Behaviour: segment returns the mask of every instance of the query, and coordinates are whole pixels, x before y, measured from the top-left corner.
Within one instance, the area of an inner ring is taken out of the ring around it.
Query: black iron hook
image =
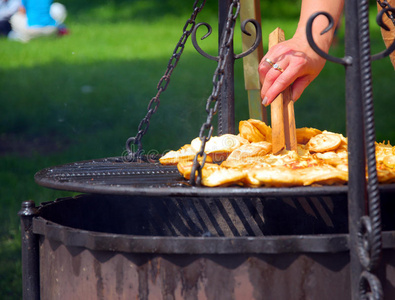
[[[247,50],[239,54],[234,55],[234,58],[237,59],[242,58],[250,54],[257,49],[262,40],[262,33],[261,28],[259,22],[254,19],[247,19],[242,22],[241,27],[242,33],[247,34],[245,35],[251,36],[251,33],[246,30],[247,23],[251,23],[255,26],[256,37],[254,42],[252,46]],[[203,56],[211,60],[219,61],[219,56],[213,56],[207,53],[203,50],[201,48],[198,44],[196,36],[196,32],[199,27],[204,25],[207,29],[207,33],[200,39],[203,40],[212,34],[212,27],[208,23],[202,22],[196,25],[193,31],[191,36],[193,45],[198,52]]]
[[[250,54],[257,49],[262,40],[262,32],[261,27],[258,21],[254,19],[247,19],[243,21],[241,25],[241,29],[243,33],[249,36],[251,36],[251,32],[250,34],[246,29],[246,27],[248,23],[252,23],[254,25],[256,34],[255,40],[252,46],[247,50],[239,54],[235,55],[235,59],[243,58],[244,57]]]
[[[350,65],[352,62],[352,58],[347,56],[343,58],[340,58],[332,56],[328,54],[319,48],[315,42],[312,33],[312,29],[313,23],[316,17],[320,16],[318,15],[323,15],[328,19],[329,23],[327,27],[321,32],[321,36],[327,32],[331,29],[332,29],[334,25],[334,21],[332,16],[329,13],[325,12],[315,12],[308,20],[306,30],[307,39],[312,49],[319,55],[325,59],[332,62],[344,65]]]
[[[390,31],[390,28],[384,23],[383,18],[384,14],[388,15],[389,11],[390,12],[395,15],[395,8],[391,7],[386,7],[388,8],[383,8],[378,14],[376,18],[376,21],[378,25],[382,28],[387,31]],[[372,60],[376,60],[381,59],[388,56],[394,51],[395,51],[395,38],[394,40],[390,46],[385,50],[372,56]]]
[[[209,36],[210,36],[212,32],[212,28],[209,24],[205,22],[201,22],[201,23],[196,24],[195,28],[193,29],[191,37],[193,45],[198,52],[203,56],[211,60],[219,61],[219,57],[217,56],[213,56],[208,54],[203,50],[201,48],[198,44],[196,38],[196,32],[199,27],[203,25],[207,28],[208,32],[200,39],[203,40]]]

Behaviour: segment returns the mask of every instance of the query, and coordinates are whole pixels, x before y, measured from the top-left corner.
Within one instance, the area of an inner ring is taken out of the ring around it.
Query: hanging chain
[[[385,0],[384,1],[378,0],[377,0],[377,3],[383,8],[381,9],[386,9],[386,8],[390,9],[385,12],[387,16],[392,22],[395,27],[395,18],[393,12],[392,13],[391,9],[395,9]]]
[[[206,160],[205,146],[207,141],[211,138],[213,131],[212,119],[216,114],[218,110],[218,99],[222,84],[223,84],[225,66],[227,62],[229,55],[233,55],[230,50],[233,42],[234,31],[236,20],[239,14],[240,8],[240,0],[233,0],[229,7],[228,14],[219,49],[218,62],[213,78],[213,90],[206,103],[206,111],[208,115],[205,123],[203,123],[199,133],[199,137],[201,141],[201,147],[199,152],[195,156],[191,172],[190,183],[193,185],[200,185],[202,177],[202,170]],[[198,158],[202,158],[200,163]],[[196,177],[196,172],[198,173]]]
[[[204,7],[206,0],[195,0],[193,7],[193,12],[190,17],[186,22],[183,28],[183,33],[173,52],[171,57],[168,62],[167,68],[164,74],[159,81],[157,85],[157,93],[150,101],[147,108],[147,112],[145,116],[141,121],[138,127],[137,133],[135,137],[130,137],[126,142],[127,157],[126,158],[127,161],[134,161],[142,156],[142,139],[149,128],[151,117],[157,110],[161,100],[159,98],[162,92],[166,90],[169,84],[171,75],[177,64],[185,47],[185,45],[196,24],[196,18],[198,14]],[[133,146],[137,145],[137,151],[133,151]]]

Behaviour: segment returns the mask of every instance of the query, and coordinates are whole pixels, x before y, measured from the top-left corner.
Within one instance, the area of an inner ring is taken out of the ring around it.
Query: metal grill
[[[41,280],[51,280],[50,267],[80,274],[81,256],[95,261],[92,272],[97,278],[97,298],[104,298],[103,278],[110,278],[109,273],[102,274],[101,268],[115,267],[108,263],[116,251],[134,254],[144,252],[139,259],[134,257],[121,260],[114,266],[133,265],[139,272],[130,283],[139,284],[139,297],[148,297],[147,269],[159,276],[166,287],[161,296],[174,296],[176,286],[181,284],[186,292],[197,298],[199,289],[191,291],[189,284],[199,285],[200,279],[190,280],[191,276],[210,276],[204,270],[197,275],[188,267],[195,262],[221,275],[209,277],[222,283],[221,278],[229,278],[229,284],[218,287],[223,299],[233,298],[228,289],[238,290],[234,280],[242,280],[250,286],[257,297],[271,293],[273,299],[292,299],[283,293],[286,284],[268,284],[267,276],[256,276],[257,272],[282,273],[283,278],[298,277],[301,272],[316,271],[317,278],[325,285],[298,280],[299,287],[315,300],[328,294],[331,299],[383,299],[383,291],[393,298],[395,272],[393,258],[395,245],[394,204],[395,184],[378,186],[374,153],[374,129],[370,61],[387,55],[395,48],[395,44],[377,55],[370,55],[368,16],[368,1],[346,0],[346,52],[344,58],[336,58],[325,54],[316,46],[311,34],[312,23],[318,15],[325,15],[332,24],[331,16],[319,12],[310,18],[307,28],[308,41],[313,48],[327,59],[346,66],[347,135],[349,139],[350,177],[348,186],[301,187],[289,188],[254,188],[232,187],[208,188],[192,185],[181,178],[175,167],[161,166],[154,157],[141,161],[141,138],[147,132],[149,120],[158,107],[160,94],[166,89],[172,72],[182,52],[187,37],[194,31],[196,14],[202,7],[195,1],[193,14],[184,27],[184,33],[169,62],[167,71],[158,84],[158,94],[151,100],[147,115],[140,124],[137,136],[127,140],[128,160],[120,157],[80,162],[45,169],[36,174],[35,181],[43,186],[92,194],[45,203],[37,209],[33,202],[25,202],[20,213],[24,235],[22,251],[24,267],[24,291],[37,298],[39,294],[40,279],[38,261],[40,255]],[[233,59],[232,36],[222,41],[218,68],[213,80],[214,88],[207,105],[208,118],[199,135],[203,142],[199,156],[204,156],[204,144],[212,134],[212,116],[216,113],[219,90],[223,85],[228,91],[233,88],[232,67]],[[239,0],[219,1],[220,28],[233,33],[233,15],[237,16]],[[53,281],[45,295],[62,290],[65,295],[92,283],[72,279],[67,274],[61,279],[64,287]],[[331,288],[326,276],[333,271],[340,274],[330,279],[344,285],[341,293]],[[232,130],[232,113],[221,114],[220,123]],[[161,268],[152,268],[152,264],[160,264],[160,255],[169,255]],[[265,289],[259,289],[252,275],[260,279]],[[206,258],[226,268],[217,268],[206,262]],[[262,269],[252,267],[244,272],[252,260]],[[233,101],[226,92],[222,89],[222,97],[228,101]],[[174,254],[191,255],[190,259],[176,258]],[[393,13],[393,9],[387,7],[381,15]],[[112,297],[126,287],[118,285]],[[369,180],[365,183],[365,169],[367,165]],[[281,262],[272,263],[274,253]],[[80,248],[91,250],[93,258]],[[138,146],[137,153],[132,152],[133,144]],[[290,270],[287,274],[279,272],[281,268]],[[194,166],[197,171],[201,169],[196,160]],[[216,295],[214,291],[206,291],[206,295]],[[186,278],[177,278],[182,271]],[[72,263],[63,264],[64,258]],[[123,273],[117,269],[116,277]],[[296,270],[291,266],[295,260]],[[331,269],[335,264],[339,270]],[[153,283],[155,292],[158,286]]]
[[[218,196],[239,196],[243,197],[280,196],[334,196],[347,193],[349,186],[313,186],[270,188],[263,187],[259,188],[250,188],[234,186],[211,188],[199,186],[191,186],[179,173],[175,166],[165,166],[153,159],[148,162],[125,162],[122,157],[115,157],[96,160],[78,162],[62,165],[41,170],[35,175],[35,179],[38,184],[49,188],[90,193],[126,195],[169,196],[199,196],[203,197]],[[395,184],[380,185],[380,190],[384,192],[395,192]]]

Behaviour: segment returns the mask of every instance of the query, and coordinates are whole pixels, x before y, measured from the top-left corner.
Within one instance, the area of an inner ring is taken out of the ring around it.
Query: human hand
[[[318,75],[325,65],[325,60],[316,53],[309,45],[306,39],[297,37],[293,38],[278,44],[270,48],[270,49],[263,58],[259,65],[259,73],[262,86],[261,91],[262,103],[266,106],[272,103],[277,96],[286,88],[291,85],[292,97],[294,101],[298,100],[304,90]],[[279,66],[283,71],[276,69],[264,59],[268,59]]]

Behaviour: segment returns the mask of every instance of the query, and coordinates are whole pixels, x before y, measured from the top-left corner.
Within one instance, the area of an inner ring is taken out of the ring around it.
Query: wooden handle
[[[293,103],[291,96],[291,90],[288,86],[283,92],[278,95],[276,99],[272,102],[271,107],[272,140],[272,145],[273,153],[277,154],[285,148],[288,150],[297,150],[296,128]],[[273,46],[281,42],[285,41],[284,31],[280,28],[276,28],[269,36],[269,49]]]
[[[283,102],[284,110],[283,108],[284,124],[285,146],[287,150],[292,150],[297,151],[297,147],[296,126],[294,110],[294,102],[292,99],[291,92],[291,88],[287,87],[283,94],[284,97]]]
[[[243,57],[243,64],[245,87],[248,93],[249,117],[253,119],[259,119],[267,123],[267,116],[266,107],[262,105],[262,100],[260,96],[260,92],[261,86],[259,78],[258,67],[263,55],[263,47],[261,42],[256,50],[249,55]],[[255,19],[261,25],[261,21],[260,0],[240,0],[240,14],[241,22],[248,19]],[[242,50],[245,51],[249,49],[254,42],[256,37],[252,32],[255,30],[253,25],[247,22],[247,31],[252,33],[250,37],[242,32]]]
[[[285,37],[284,32],[281,28],[277,27],[274,31],[269,34],[269,49],[274,46],[284,41],[285,41]]]
[[[246,90],[256,89],[260,89],[261,86],[259,78],[258,67],[259,63],[263,56],[263,47],[261,42],[256,50],[251,53],[243,58],[243,66],[245,82],[245,86]],[[259,0],[240,0],[240,21],[242,22],[248,19],[254,19],[260,23],[261,25],[260,8]],[[247,31],[251,33],[250,37],[242,32],[242,51],[248,50],[253,44],[255,40],[254,27],[251,23],[247,23],[246,27]]]

